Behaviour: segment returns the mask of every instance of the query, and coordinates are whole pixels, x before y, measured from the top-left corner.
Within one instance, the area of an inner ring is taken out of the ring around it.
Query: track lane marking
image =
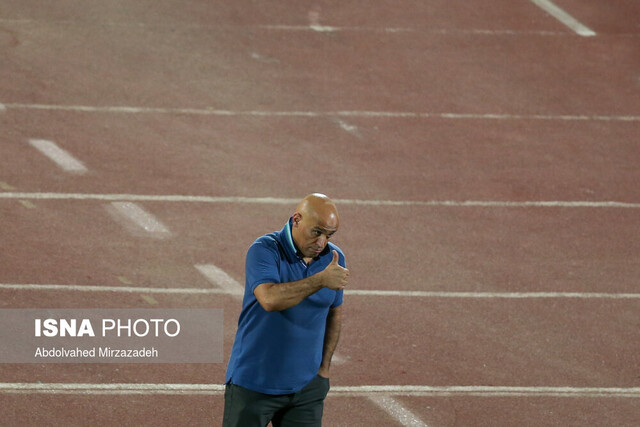
[[[519,387],[503,386],[435,386],[413,385],[361,385],[359,386],[333,386],[329,392],[329,396],[363,396],[368,397],[374,395],[415,396],[476,396],[495,397],[512,396],[531,397],[542,396],[551,397],[634,398],[640,398],[640,387],[621,388],[617,387],[565,387],[523,386]],[[189,384],[167,383],[12,383],[0,383],[0,394],[15,393],[84,394],[165,394],[171,395],[224,394],[224,384]]]
[[[159,238],[168,238],[171,234],[168,228],[154,216],[135,203],[131,202],[114,202],[106,206],[107,211],[111,214],[113,218],[131,232],[135,234],[140,230],[144,231],[146,235]]]
[[[593,293],[565,292],[455,292],[420,291],[377,290],[359,290],[345,289],[345,295],[350,296],[400,297],[445,298],[486,299],[610,299],[630,300],[640,299],[640,293]],[[45,291],[110,292],[172,294],[224,294],[236,296],[243,296],[243,287],[231,277],[230,279],[238,285],[228,283],[223,286],[220,277],[215,283],[221,286],[217,288],[169,288],[122,286],[77,285],[67,284],[0,284],[0,289]]]
[[[345,290],[345,294],[352,296],[380,296],[387,297],[391,296],[408,297],[443,298],[489,299],[543,299],[547,298],[584,299],[640,299],[640,293],[619,293],[569,292],[462,292],[414,291],[373,290],[372,290]]]
[[[28,200],[19,200],[20,204],[26,208],[31,209],[35,209],[36,207],[36,205],[32,202]]]
[[[562,9],[549,0],[529,0],[542,9],[580,36],[587,37],[591,37],[597,35],[594,31],[581,23]]]
[[[261,197],[170,195],[109,194],[74,193],[20,192],[0,192],[0,199],[68,200],[130,201],[135,202],[139,201],[205,203],[273,204],[293,204],[298,203],[298,199],[292,198]],[[531,207],[542,208],[627,208],[636,209],[640,208],[640,203],[612,201],[476,201],[430,200],[426,201],[410,200],[375,200],[343,199],[335,198],[334,202],[346,205],[389,206],[462,207],[513,208],[527,208]]]
[[[84,164],[73,156],[68,152],[60,147],[54,141],[39,139],[28,139],[29,144],[55,163],[64,170],[71,173],[84,174],[88,171]]]
[[[308,13],[309,26],[307,27],[311,30],[319,32],[331,32],[335,31],[335,27],[324,26],[320,24],[320,7],[315,5]]]
[[[209,289],[199,288],[163,288],[143,287],[121,286],[76,285],[54,284],[0,284],[0,290],[4,289],[21,290],[48,291],[90,292],[112,292],[135,293],[173,294],[228,294],[227,290],[220,288]]]
[[[274,24],[256,25],[200,24],[172,23],[171,28],[176,28],[196,30],[227,29],[241,29],[250,28],[262,30],[277,31],[318,31],[318,27],[324,32],[348,32],[401,33],[440,34],[446,35],[451,34],[457,35],[461,34],[482,35],[530,35],[553,36],[567,36],[566,32],[550,30],[486,29],[439,29],[431,27],[379,27],[357,26],[321,26],[318,21],[313,24],[310,20],[310,25],[288,25]],[[130,28],[163,29],[167,26],[137,22],[126,22],[104,21],[102,22],[92,22],[91,26]],[[0,19],[0,23],[20,25],[42,24],[53,25],[78,25],[77,21],[66,20],[48,21],[42,21],[27,19]],[[632,32],[630,36],[636,36]]]
[[[172,108],[150,107],[118,106],[59,105],[49,104],[33,104],[11,103],[4,106],[8,109],[43,110],[80,112],[91,113],[146,114],[174,114],[197,115],[225,116],[278,117],[310,118],[339,116],[339,117],[382,118],[454,119],[461,120],[536,120],[559,121],[629,121],[633,122],[640,121],[640,116],[628,115],[564,115],[542,114],[502,114],[488,113],[484,114],[468,113],[441,113],[394,111],[362,111],[358,110],[346,111],[328,111],[324,112],[312,111],[276,111],[254,110],[237,111],[208,108]]]
[[[343,120],[339,118],[338,117],[335,121],[341,129],[350,134],[362,140],[362,136],[357,126],[353,125],[350,124]]]
[[[236,297],[242,297],[244,294],[244,287],[223,270],[212,264],[199,264],[194,266],[198,271],[212,283],[217,286],[226,293]]]
[[[402,426],[417,427],[426,427],[427,425],[415,414],[403,406],[396,400],[389,396],[383,395],[373,395],[368,397],[370,401],[371,401],[384,410]]]

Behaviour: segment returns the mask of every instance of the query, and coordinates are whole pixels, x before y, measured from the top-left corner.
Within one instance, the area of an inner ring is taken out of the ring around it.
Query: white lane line
[[[356,26],[322,26],[318,23],[310,25],[258,25],[192,24],[172,24],[172,29],[176,27],[183,29],[198,30],[251,28],[274,31],[317,31],[315,27],[322,27],[324,31],[341,32],[363,32],[386,33],[409,33],[453,35],[487,35],[491,36],[516,35],[561,36],[567,36],[566,32],[546,30],[516,30],[506,29],[502,30],[484,29],[439,29],[431,27],[378,27]],[[130,28],[163,29],[163,25],[155,25],[136,22],[121,22],[106,21],[102,22],[92,22],[91,25],[96,26]],[[11,24],[40,24],[41,22],[35,20],[21,19],[0,19],[0,23]],[[50,25],[78,25],[77,21],[60,20],[58,21],[46,21]],[[634,33],[617,35],[638,36]]]
[[[424,27],[386,27],[342,26],[327,26],[313,25],[309,26],[297,25],[261,25],[256,28],[274,31],[319,31],[317,27],[321,27],[320,31],[331,32],[363,32],[409,34],[417,33],[422,34],[461,35],[479,35],[494,36],[515,35],[548,36],[567,36],[566,32],[546,30],[513,30],[507,29],[501,30],[479,29],[440,29]]]
[[[640,299],[640,293],[593,293],[587,292],[583,293],[577,292],[449,292],[427,291],[403,291],[381,290],[350,290],[346,289],[345,294],[351,296],[377,296],[388,297],[392,296],[405,297],[446,298],[488,299],[534,299],[555,298],[578,299]]]
[[[624,397],[631,398],[640,398],[640,387],[627,388],[607,387],[532,387],[490,386],[425,386],[379,385],[362,385],[358,386],[332,386],[330,396],[338,396],[343,395],[368,397],[376,394],[402,396],[479,396],[492,397],[513,396],[534,397],[538,396],[557,397],[584,397],[601,398],[605,397],[616,398]],[[219,384],[196,384],[160,383],[156,384],[130,383],[0,383],[0,394],[7,393],[39,393],[62,394],[166,394],[170,395],[179,394],[185,395],[202,394],[223,394],[225,385]]]
[[[238,111],[207,108],[169,108],[118,106],[55,105],[47,104],[33,104],[12,103],[4,105],[8,109],[44,110],[96,113],[152,114],[175,114],[198,115],[227,116],[282,117],[304,118],[331,117],[394,118],[441,119],[474,120],[536,120],[559,121],[628,121],[633,122],[640,121],[640,116],[628,115],[580,115],[526,114],[504,114],[442,113],[387,111],[329,111],[325,112],[311,111],[274,111],[254,110]]]
[[[52,141],[39,139],[29,139],[29,144],[35,148],[55,163],[64,170],[72,173],[83,174],[87,172],[87,169],[84,164],[75,158],[69,153],[60,147]]]
[[[551,15],[580,36],[589,37],[597,35],[593,30],[587,27],[581,23],[562,9],[549,0],[530,0],[536,5]]]
[[[169,237],[171,233],[168,228],[155,217],[136,204],[131,202],[114,202],[106,207],[109,213],[128,230],[136,234],[138,231],[143,230],[145,234],[153,237],[164,238]]]
[[[0,284],[0,289],[48,291],[113,292],[136,293],[181,294],[220,294],[243,295],[243,289],[241,284],[216,267],[209,265],[195,266],[209,280],[220,287],[216,288],[166,288],[144,287],[53,284]],[[640,299],[640,293],[589,293],[567,292],[505,292],[501,293],[491,292],[446,292],[412,291],[366,290],[354,290],[346,289],[344,293],[348,296],[402,297],[445,298],[486,299],[542,299],[546,298],[571,299]],[[333,359],[338,358],[337,363],[344,363],[347,359],[335,354]]]
[[[340,386],[331,388],[334,394],[353,395],[370,395],[374,393],[380,394],[406,396],[484,396],[488,397],[495,396],[523,396],[527,397],[540,396],[567,397],[627,397],[640,398],[640,387],[623,388],[613,387],[560,387],[526,386],[517,387],[507,386],[424,386],[418,385],[414,386],[392,385],[364,385],[362,386]]]
[[[224,390],[224,385],[214,384],[154,384],[132,383],[98,383],[94,384],[82,383],[0,383],[0,394],[5,393],[34,393],[57,394],[159,394],[167,395],[180,394],[221,394]]]
[[[368,398],[381,408],[397,421],[403,426],[416,427],[426,427],[427,425],[416,415],[404,407],[392,397],[384,395],[373,395]]]
[[[292,198],[227,196],[223,197],[209,196],[175,195],[151,195],[117,194],[65,193],[36,193],[14,192],[0,192],[0,199],[66,200],[96,200],[100,201],[161,202],[218,203],[257,204],[298,204],[299,199]],[[640,208],[640,203],[610,201],[473,201],[429,200],[431,201],[389,200],[332,199],[337,203],[343,205],[388,206],[463,207],[508,208],[527,208],[531,207],[542,208],[627,208],[636,209]]]
[[[223,270],[212,264],[199,264],[194,267],[212,283],[222,289],[226,293],[234,296],[238,296],[242,297],[244,294],[244,287],[237,281],[230,276]]]
[[[228,294],[227,290],[219,288],[206,289],[200,288],[164,288],[142,287],[112,286],[82,285],[48,284],[0,284],[0,290],[6,289],[19,290],[50,291],[85,292],[112,292],[135,293],[175,294]]]
[[[2,103],[0,103],[0,112],[5,112],[6,110],[6,106]]]

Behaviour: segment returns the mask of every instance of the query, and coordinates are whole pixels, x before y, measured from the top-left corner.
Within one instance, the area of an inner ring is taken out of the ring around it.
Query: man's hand
[[[334,290],[342,290],[347,285],[349,273],[348,269],[344,268],[338,264],[339,256],[337,251],[333,249],[333,258],[330,264],[322,272],[322,285]]]

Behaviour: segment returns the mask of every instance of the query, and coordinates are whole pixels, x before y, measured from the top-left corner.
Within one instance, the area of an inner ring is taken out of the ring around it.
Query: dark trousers
[[[265,427],[271,421],[274,427],[287,427],[308,426],[321,427],[324,401],[330,387],[329,379],[318,375],[308,384],[296,393],[281,395],[270,395],[257,392],[232,384],[227,384],[225,390],[225,403],[223,423],[223,427]]]

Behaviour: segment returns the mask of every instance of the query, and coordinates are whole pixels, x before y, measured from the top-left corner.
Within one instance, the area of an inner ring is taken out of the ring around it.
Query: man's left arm
[[[318,374],[323,377],[329,378],[330,374],[330,370],[331,360],[339,340],[341,326],[342,306],[342,305],[330,309],[327,317],[324,341],[322,362]]]

